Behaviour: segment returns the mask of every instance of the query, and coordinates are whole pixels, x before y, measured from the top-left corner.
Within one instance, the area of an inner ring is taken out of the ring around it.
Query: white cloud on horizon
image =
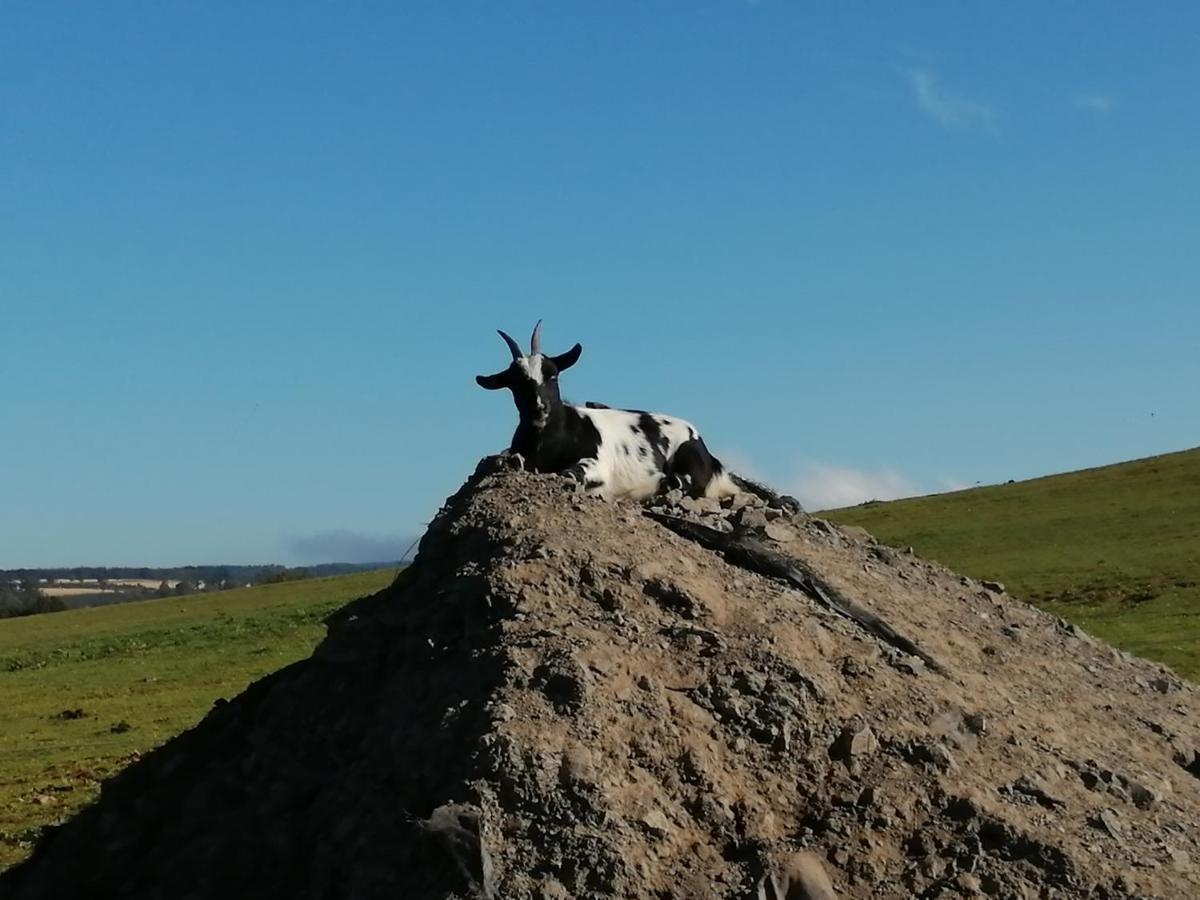
[[[808,460],[802,461],[791,478],[773,478],[758,465],[750,454],[736,447],[721,447],[716,455],[730,471],[796,497],[807,511],[815,511],[853,506],[870,500],[884,501],[964,490],[978,486],[979,482],[970,482],[954,474],[942,474],[927,481],[916,481],[888,465],[875,468],[858,468]]]
[[[1113,110],[1116,104],[1115,100],[1112,96],[1103,94],[1081,94],[1073,97],[1073,103],[1076,108],[1086,111],[1099,114],[1105,114]]]
[[[945,129],[959,129],[980,128],[993,133],[996,129],[997,114],[994,109],[987,105],[963,96],[945,87],[932,72],[926,69],[914,69],[906,72],[918,108]]]
[[[788,486],[789,492],[794,494],[806,510],[813,511],[851,506],[871,500],[891,500],[925,493],[903,475],[890,468],[872,469],[861,469],[817,463],[810,463],[804,465]]]

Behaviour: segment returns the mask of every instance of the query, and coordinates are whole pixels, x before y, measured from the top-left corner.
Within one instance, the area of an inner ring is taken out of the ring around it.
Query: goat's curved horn
[[[541,325],[541,320],[538,321],[533,331],[531,339],[531,355],[535,355],[541,353],[540,333]]]
[[[508,346],[512,355],[514,361],[519,359],[524,355],[516,341],[510,336],[502,330],[498,330],[498,334],[502,337]]]

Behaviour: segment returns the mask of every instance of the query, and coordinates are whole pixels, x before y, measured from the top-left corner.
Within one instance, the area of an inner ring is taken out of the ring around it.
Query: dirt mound
[[[1200,895],[1200,768],[1197,691],[1161,667],[1134,659],[1003,595],[1001,586],[976,583],[857,533],[739,495],[725,508],[708,501],[663,502],[656,511],[581,497],[562,479],[501,470],[492,459],[449,501],[424,537],[417,562],[389,589],[341,609],[313,657],[266,678],[106,784],[98,803],[45,839],[30,860],[0,878],[0,897],[572,898],[811,898],[839,897],[1187,897]]]

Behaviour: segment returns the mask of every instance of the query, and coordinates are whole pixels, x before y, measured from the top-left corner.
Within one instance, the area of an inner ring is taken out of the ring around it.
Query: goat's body
[[[536,471],[574,474],[590,492],[609,499],[623,497],[642,500],[676,486],[692,496],[719,498],[736,493],[738,488],[720,462],[709,453],[693,424],[679,418],[633,410],[584,407],[562,404],[541,427],[522,424],[514,436],[512,447]]]
[[[707,449],[694,426],[682,419],[634,410],[613,409],[600,404],[578,406],[562,403],[557,376],[576,362],[583,348],[578,342],[568,352],[550,357],[540,351],[540,321],[533,331],[527,355],[507,333],[499,332],[512,353],[512,363],[503,371],[475,379],[486,390],[511,389],[520,419],[509,450],[521,457],[528,468],[539,472],[569,474],[581,482],[588,492],[610,499],[621,497],[640,499],[677,488],[694,497],[719,498],[737,493],[739,485]]]

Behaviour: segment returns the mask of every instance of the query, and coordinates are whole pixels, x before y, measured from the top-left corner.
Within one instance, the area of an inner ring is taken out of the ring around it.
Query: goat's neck
[[[550,407],[546,412],[539,416],[522,416],[513,439],[513,450],[536,460],[540,455],[540,451],[545,443],[552,442],[565,431],[566,419],[563,403],[559,402]]]

